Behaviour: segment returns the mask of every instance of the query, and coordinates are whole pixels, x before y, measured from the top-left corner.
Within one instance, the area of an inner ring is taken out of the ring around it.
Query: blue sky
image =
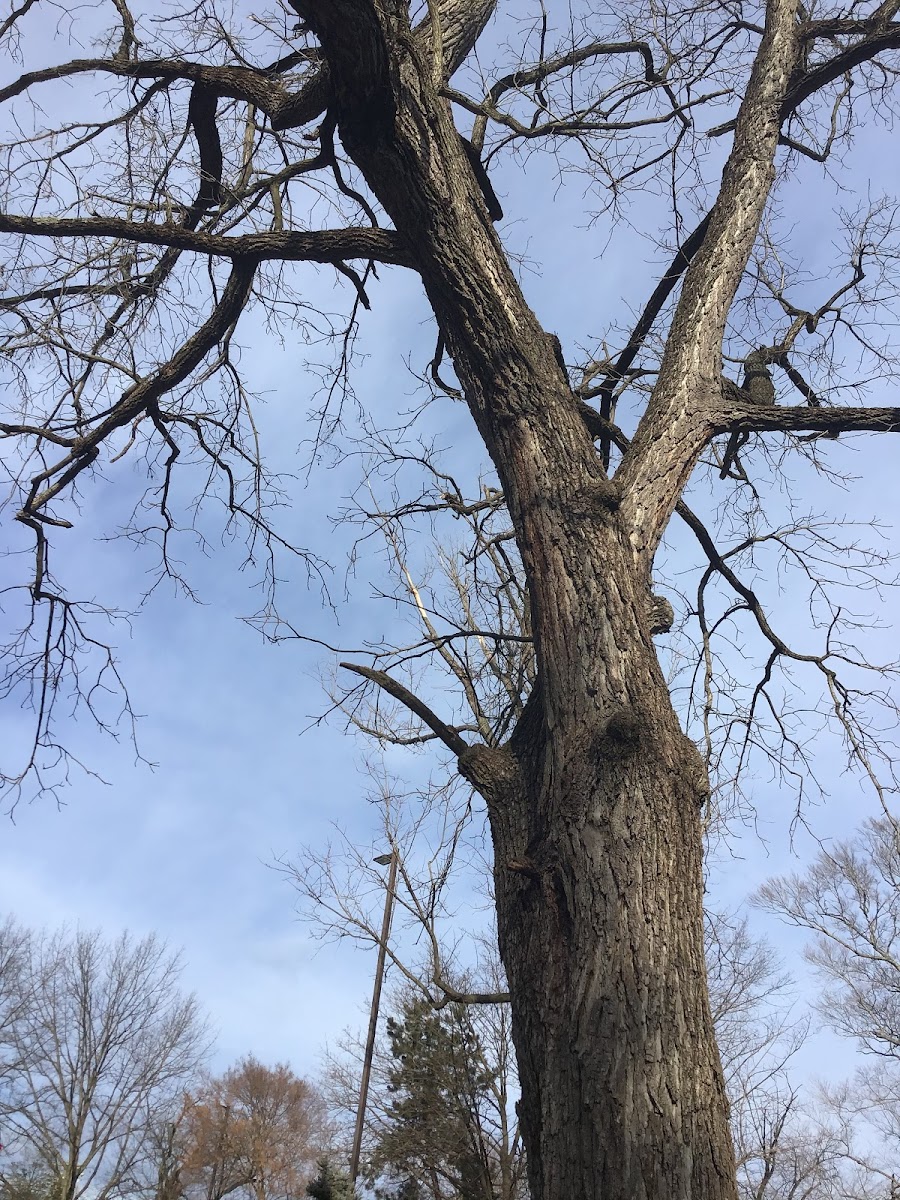
[[[100,738],[82,724],[72,733],[107,784],[76,776],[60,810],[46,800],[17,808],[14,824],[0,826],[0,908],[30,925],[70,924],[157,933],[184,951],[185,977],[218,1028],[216,1066],[250,1051],[264,1061],[289,1060],[301,1074],[315,1071],[319,1050],[347,1024],[362,1024],[375,956],[348,945],[322,947],[296,919],[292,891],[270,864],[302,844],[324,846],[335,823],[356,842],[379,849],[377,813],[368,802],[362,743],[343,733],[340,720],[306,727],[329,706],[318,677],[331,661],[320,649],[293,641],[269,646],[243,621],[259,603],[235,547],[225,544],[206,557],[183,542],[187,575],[203,601],[197,606],[161,587],[118,641],[121,665],[140,713],[140,748],[155,770],[135,762],[129,746]],[[626,230],[611,240],[606,224],[586,222],[583,180],[559,189],[549,169],[535,160],[498,169],[497,182],[507,213],[503,236],[525,259],[523,286],[547,328],[559,333],[570,358],[576,345],[596,342],[614,315],[625,322],[622,303],[638,305],[650,276],[650,249]],[[351,646],[397,628],[392,608],[369,600],[379,562],[365,553],[349,581],[344,573],[350,534],[328,522],[358,478],[358,462],[347,458],[296,479],[282,525],[297,542],[331,561],[330,592],[338,614],[324,607],[317,586],[307,587],[302,569],[285,562],[282,599],[291,623],[313,636]],[[415,383],[403,360],[422,370],[433,350],[433,330],[413,277],[384,268],[370,290],[374,311],[362,315],[357,396],[376,418],[414,406]],[[266,452],[280,470],[304,463],[315,380],[305,372],[304,346],[281,347],[253,320],[242,328],[245,373],[266,400],[259,417]],[[75,591],[129,605],[146,585],[147,561],[124,543],[97,541],[114,510],[133,492],[134,481],[124,467],[88,493],[77,528],[59,537],[59,555]],[[752,789],[758,817],[711,873],[717,901],[732,908],[769,875],[801,865],[813,842],[801,828],[791,840],[793,797],[762,776]],[[829,453],[861,478],[844,494],[796,474],[811,485],[808,506],[866,520],[897,493],[895,453],[887,438],[844,439]],[[833,785],[833,803],[811,813],[816,834],[824,838],[848,835],[874,804],[854,783],[843,783],[841,751],[835,746],[821,760]],[[431,408],[424,420],[460,464],[482,460],[467,415],[448,400]],[[810,212],[807,196],[796,186],[783,203],[803,220],[799,239],[816,256],[828,252],[828,206]],[[348,297],[329,272],[310,268],[302,274],[310,300],[332,309]],[[757,914],[753,920],[794,960],[802,939]],[[422,756],[391,755],[392,767],[413,777],[427,768]],[[879,187],[896,186],[896,167],[882,159]],[[636,201],[635,223],[653,220],[650,198]],[[861,162],[875,161],[867,132],[854,152]],[[21,736],[21,717],[7,714],[11,737]],[[800,622],[787,595],[779,616]],[[851,1060],[847,1047],[834,1055],[837,1067]],[[822,1053],[813,1046],[805,1058],[815,1068]],[[886,631],[880,640],[886,653],[896,640]]]

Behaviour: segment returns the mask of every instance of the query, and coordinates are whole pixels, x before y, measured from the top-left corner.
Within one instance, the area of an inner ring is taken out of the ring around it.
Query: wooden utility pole
[[[350,1167],[351,1184],[355,1187],[358,1174],[362,1135],[365,1115],[384,972],[387,946],[393,910],[398,859],[397,852],[395,848],[389,855],[381,855],[373,860],[380,865],[390,864],[382,927],[380,939],[367,1040],[366,1044]]]

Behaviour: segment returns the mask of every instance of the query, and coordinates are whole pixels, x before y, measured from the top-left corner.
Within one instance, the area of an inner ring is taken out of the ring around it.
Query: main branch
[[[410,266],[411,256],[402,238],[392,231],[361,227],[303,232],[275,231],[227,237],[205,233],[172,224],[141,223],[111,217],[65,218],[34,217],[0,212],[0,232],[51,238],[112,238],[137,244],[164,246],[227,259],[301,261],[332,264],[348,259],[366,259],[393,265]]]
[[[782,111],[797,57],[797,0],[772,0],[767,10],[765,30],[736,123],[734,142],[702,245],[687,270],[652,398],[618,473],[624,495],[622,515],[629,524],[633,553],[649,565],[663,530],[697,460],[712,431],[712,419],[721,391],[721,346],[731,305],[753,248],[775,173],[774,161],[781,127]]]

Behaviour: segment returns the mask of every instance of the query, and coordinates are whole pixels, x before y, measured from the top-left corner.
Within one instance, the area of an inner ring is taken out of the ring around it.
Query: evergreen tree
[[[306,1193],[314,1200],[354,1200],[355,1192],[348,1175],[344,1172],[333,1167],[326,1156],[318,1160],[318,1175],[306,1185]]]
[[[433,1196],[454,1195],[470,1200],[492,1200],[514,1196],[522,1170],[521,1157],[498,1136],[505,1123],[497,1109],[497,1071],[490,1066],[469,1009],[462,1005],[450,1005],[436,1013],[424,1000],[413,999],[404,1004],[398,1019],[388,1020],[388,1032],[394,1064],[389,1076],[390,1103],[387,1126],[379,1137],[371,1162],[372,1174],[390,1180],[390,1186],[378,1193],[399,1200],[417,1200],[424,1193]]]

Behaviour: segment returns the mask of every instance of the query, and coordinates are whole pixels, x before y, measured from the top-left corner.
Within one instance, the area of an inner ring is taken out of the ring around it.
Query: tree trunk
[[[514,1032],[522,1086],[520,1107],[532,1195],[546,1199],[566,1196],[616,1200],[714,1200],[735,1195],[733,1152],[725,1116],[727,1109],[706,997],[700,927],[699,838],[694,831],[690,791],[668,776],[669,768],[640,756],[614,785],[581,759],[571,776],[580,779],[593,811],[556,815],[529,856],[536,869],[512,867],[502,837],[496,838],[498,910],[502,953],[513,997]]]
[[[678,726],[637,605],[629,602],[634,568],[620,549],[617,572],[612,538],[595,537],[582,549],[616,581],[616,611],[605,611],[601,595],[578,606],[599,648],[550,726],[541,692],[535,692],[507,749],[473,748],[460,762],[461,769],[487,796],[494,841],[496,895],[501,953],[509,978],[522,1096],[519,1106],[533,1198],[574,1196],[611,1200],[723,1200],[736,1194],[728,1111],[707,997],[702,936],[701,834],[698,808],[705,793],[705,773],[700,755]],[[613,671],[598,651],[610,641],[615,647]],[[578,631],[560,622],[559,637],[578,641]]]
[[[459,769],[486,797],[493,832],[500,949],[509,980],[522,1095],[520,1109],[533,1200],[733,1200],[737,1191],[725,1093],[707,998],[703,952],[700,803],[709,790],[700,754],[681,731],[657,662],[648,624],[650,554],[635,549],[634,524],[622,519],[620,486],[608,479],[548,336],[526,303],[496,235],[448,108],[435,87],[435,62],[415,49],[403,4],[357,0],[302,3],[328,58],[340,138],[409,246],[478,427],[500,477],[530,588],[539,684],[506,748],[471,747],[460,756]],[[709,432],[702,404],[696,418],[679,416],[680,475],[686,477]],[[655,498],[654,520],[675,505],[675,495]]]

